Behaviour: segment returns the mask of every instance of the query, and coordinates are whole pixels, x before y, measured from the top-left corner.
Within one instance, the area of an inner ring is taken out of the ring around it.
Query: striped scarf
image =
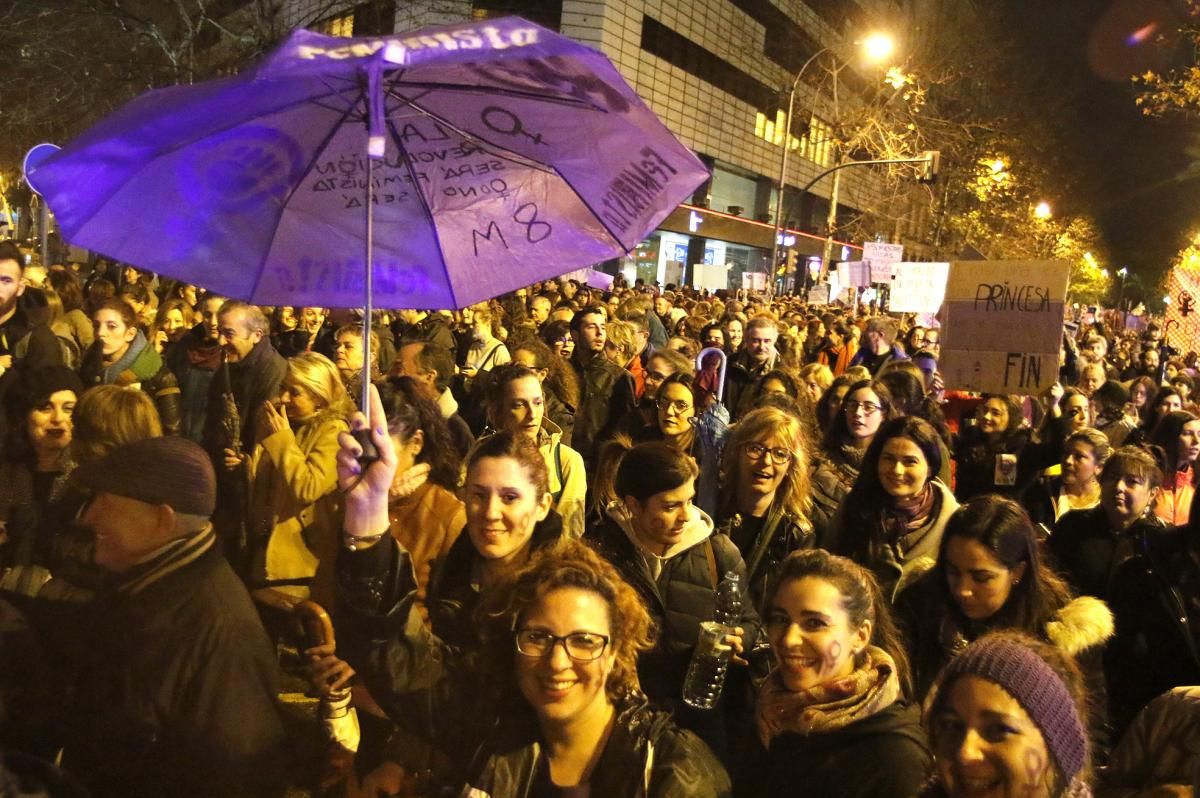
[[[117,592],[126,595],[136,595],[163,578],[197,560],[216,543],[216,534],[211,524],[206,524],[201,529],[184,537],[172,541],[148,554],[128,571],[121,576],[116,586]]]

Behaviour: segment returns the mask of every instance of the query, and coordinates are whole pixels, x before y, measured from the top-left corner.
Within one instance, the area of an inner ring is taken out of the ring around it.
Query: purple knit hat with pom
[[[1075,703],[1067,687],[1054,669],[1032,650],[1021,645],[1020,637],[1005,635],[988,635],[971,644],[947,665],[939,680],[939,692],[944,695],[949,686],[961,676],[974,675],[999,685],[1019,703],[1042,733],[1046,745],[1066,782],[1070,783],[1084,768],[1088,751],[1088,735]]]

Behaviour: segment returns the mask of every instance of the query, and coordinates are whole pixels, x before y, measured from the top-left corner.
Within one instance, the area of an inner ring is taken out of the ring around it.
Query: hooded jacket
[[[619,796],[623,798],[720,798],[730,795],[729,777],[712,752],[691,732],[677,728],[668,714],[651,709],[643,696],[638,695],[619,700],[612,731],[590,778],[589,787],[591,796]],[[546,767],[537,733],[536,723],[525,717],[507,721],[477,753],[468,785],[462,794],[475,798],[531,798],[540,773]]]
[[[1196,794],[1200,787],[1200,725],[1195,721],[1200,715],[1200,687],[1177,687],[1155,699],[1140,712],[1135,722],[1112,752],[1096,792],[1097,798],[1150,798],[1172,794]],[[1166,786],[1178,788],[1178,792],[1167,793]]]
[[[582,456],[563,441],[563,433],[560,427],[547,417],[543,416],[539,439],[539,450],[547,466],[549,478],[549,489],[553,499],[553,506],[562,519],[564,535],[578,540],[584,534],[586,510],[587,476]]]
[[[746,567],[738,550],[725,534],[714,533],[712,519],[693,505],[679,541],[660,554],[651,552],[639,543],[624,505],[615,503],[608,508],[606,520],[588,532],[584,539],[614,565],[642,597],[660,631],[655,648],[639,657],[638,668],[642,688],[652,701],[668,706],[677,702],[692,652],[698,639],[700,623],[714,619],[717,586],[729,571],[740,574],[743,600],[742,620],[744,650],[750,652],[758,638],[760,621],[747,588]]]

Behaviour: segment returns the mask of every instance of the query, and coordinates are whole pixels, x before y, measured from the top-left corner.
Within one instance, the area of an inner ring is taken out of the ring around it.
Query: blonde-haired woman
[[[339,433],[348,430],[348,418],[354,409],[334,362],[316,352],[303,352],[290,359],[281,388],[278,408],[268,401],[259,410],[257,444],[247,466],[250,479],[248,528],[252,543],[251,585],[256,600],[268,606],[286,608],[308,596],[323,604],[333,597],[333,566],[340,530],[336,467]]]
[[[723,452],[718,527],[727,533],[738,548],[747,565],[748,583],[757,608],[761,609],[766,588],[788,554],[795,550],[813,548],[816,544],[812,514],[810,471],[803,422],[792,413],[773,407],[764,407],[750,412],[732,428]]]

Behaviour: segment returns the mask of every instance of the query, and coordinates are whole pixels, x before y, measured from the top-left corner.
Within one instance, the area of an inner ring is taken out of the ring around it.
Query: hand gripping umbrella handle
[[[724,351],[717,347],[710,347],[702,350],[698,355],[695,362],[698,374],[704,367],[703,362],[709,353],[716,353],[720,357],[719,380],[716,396],[718,402],[722,402],[725,379],[727,361],[727,357]]]

